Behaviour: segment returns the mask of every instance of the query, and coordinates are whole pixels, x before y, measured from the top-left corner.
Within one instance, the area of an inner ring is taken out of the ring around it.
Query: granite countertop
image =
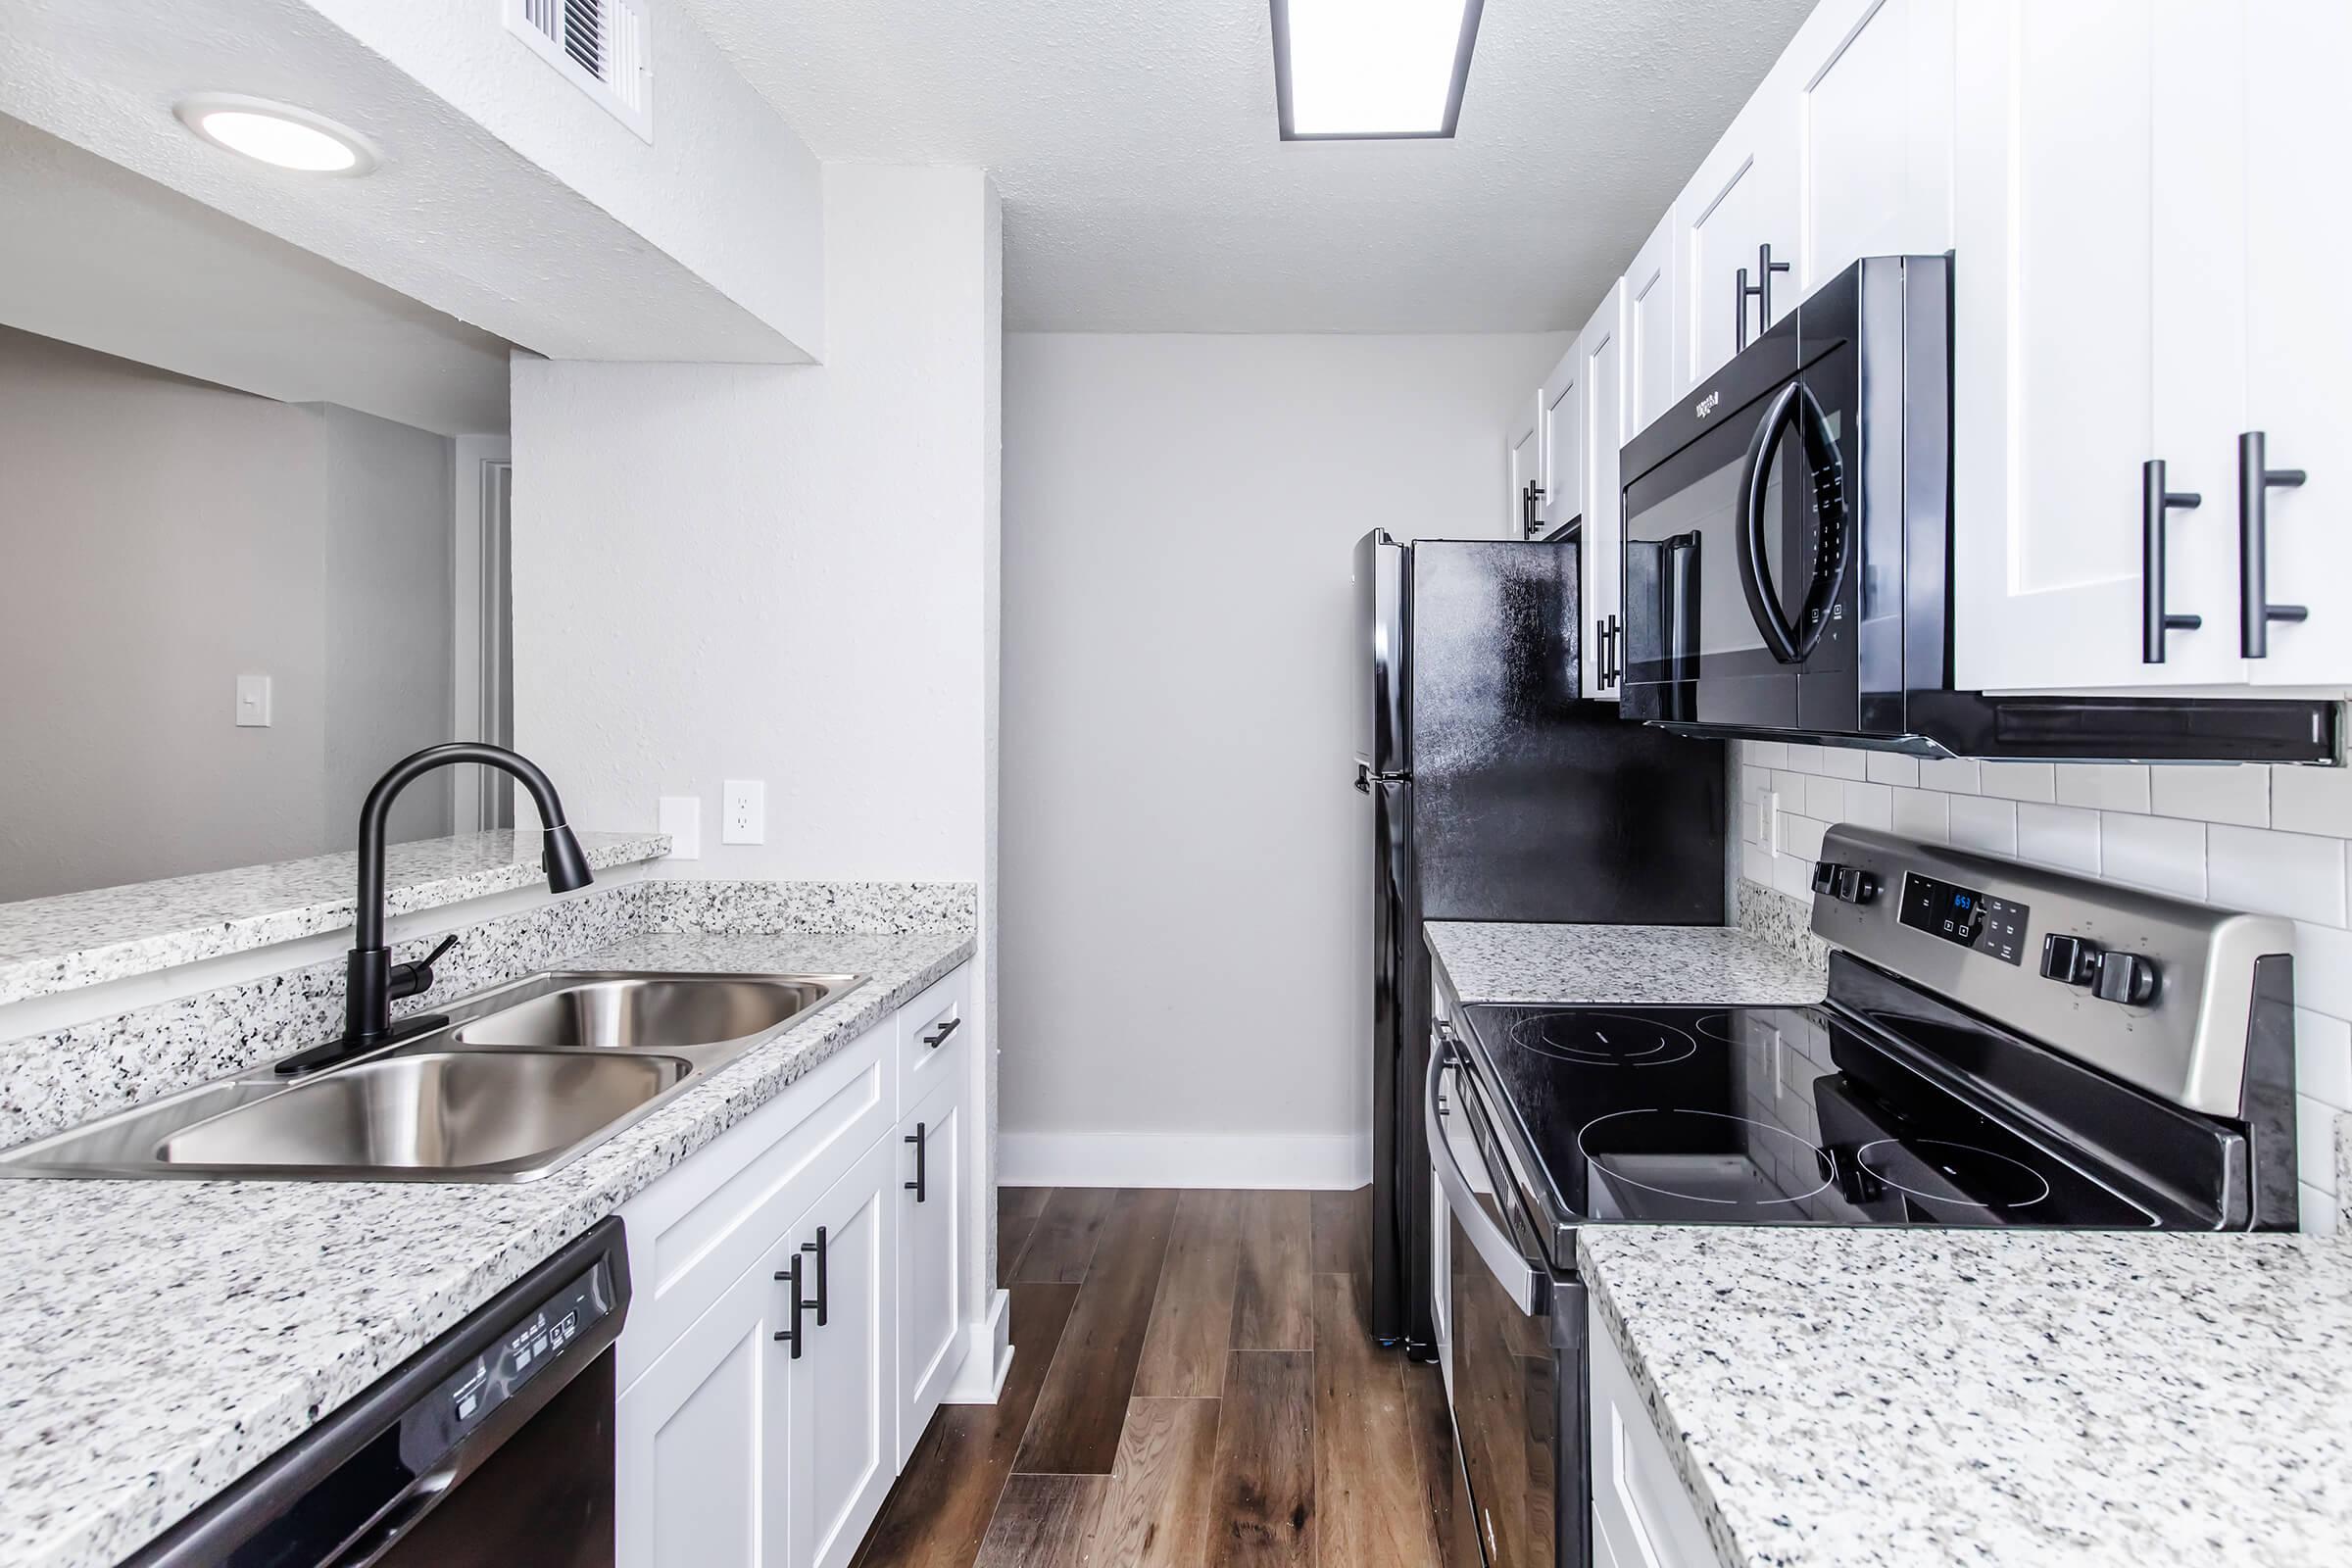
[[[0,1005],[337,930],[354,921],[357,854],[346,852],[299,859],[0,905]],[[386,858],[386,909],[395,916],[541,883],[541,833],[534,829],[488,831],[389,846]],[[579,831],[576,835],[593,870],[658,859],[669,853],[669,840],[661,834]]]
[[[1725,1568],[1910,1568],[2197,1563],[2291,1568],[2352,1561],[2352,1245],[2334,1237],[1841,1229],[1606,1227],[1580,1233],[1581,1269]]]
[[[505,1185],[0,1180],[0,1560],[14,1568],[104,1568],[199,1505],[732,1125],[975,952],[967,927],[892,935],[628,936],[556,966],[859,973],[871,977],[569,1165],[537,1182]]]
[[[1733,927],[1467,922],[1429,922],[1425,937],[1462,1003],[1648,1005],[1803,1005],[1821,1002],[1826,994],[1826,973],[1756,935]]]

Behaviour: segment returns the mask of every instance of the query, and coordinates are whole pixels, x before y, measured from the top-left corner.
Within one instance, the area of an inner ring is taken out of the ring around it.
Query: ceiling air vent
[[[502,0],[509,28],[641,137],[651,142],[649,39],[644,0]]]

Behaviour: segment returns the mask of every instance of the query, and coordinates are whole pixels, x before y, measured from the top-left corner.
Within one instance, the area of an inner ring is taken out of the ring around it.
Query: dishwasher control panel
[[[446,1449],[478,1429],[497,1410],[562,1355],[563,1350],[616,1308],[610,1261],[601,1258],[508,1325],[495,1347],[476,1356],[469,1366],[444,1380],[433,1396],[413,1410],[403,1432],[404,1456],[419,1460]]]

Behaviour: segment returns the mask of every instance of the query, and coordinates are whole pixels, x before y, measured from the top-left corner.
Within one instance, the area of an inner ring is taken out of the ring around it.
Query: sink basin
[[[459,1026],[453,1039],[465,1046],[622,1050],[676,1050],[720,1045],[760,1034],[819,1004],[852,977],[617,976],[584,978]]]
[[[684,1059],[659,1055],[610,1055],[525,1051],[400,1054],[325,1073],[270,1098],[197,1122],[160,1142],[154,1156],[166,1164],[216,1167],[362,1167],[388,1172],[520,1171],[608,1132],[686,1077],[693,1065]]]

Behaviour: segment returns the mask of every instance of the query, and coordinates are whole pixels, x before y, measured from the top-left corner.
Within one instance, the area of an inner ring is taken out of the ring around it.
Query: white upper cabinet
[[[1510,436],[1506,466],[1509,490],[1509,516],[1504,538],[1529,538],[1541,523],[1536,514],[1537,490],[1541,483],[1541,396],[1539,392],[1522,421],[1514,425]]]
[[[1620,282],[1624,333],[1619,362],[1629,421],[1625,434],[1628,439],[1672,407],[1686,388],[1681,369],[1683,363],[1676,217],[1670,210],[1641,248]]]
[[[1683,375],[1663,407],[1725,365],[1738,350],[1794,306],[1798,295],[1797,126],[1787,101],[1769,78],[1687,185],[1674,210],[1686,336]]]
[[[1951,194],[1955,0],[1825,0],[1804,23],[1768,83],[1768,91],[1786,91],[1796,115],[1798,223],[1790,304],[1865,256],[1942,253],[1952,248]]]
[[[2308,607],[2307,619],[2268,623],[2265,656],[2245,662],[2257,683],[2341,688],[2352,683],[2352,400],[2342,360],[2352,345],[2352,289],[2338,269],[2352,249],[2352,201],[2345,200],[2338,103],[2352,82],[2352,9],[2336,0],[2261,0],[2241,8],[2248,85],[2244,102],[2246,385],[2240,431],[2263,434],[2268,470],[2301,470],[2301,485],[2265,487],[2266,546],[2258,565],[2264,598]],[[2208,501],[2203,528],[2233,535],[2242,524],[2230,482]],[[2234,640],[2241,627],[2232,615],[2221,635]]]
[[[1614,704],[1618,700],[1617,681],[1622,601],[1622,517],[1619,454],[1628,433],[1625,379],[1622,373],[1626,291],[1622,282],[1612,287],[1581,332],[1574,353],[1583,389],[1583,494],[1580,506],[1585,521],[1581,536],[1585,696]]]
[[[1540,531],[1548,533],[1582,514],[1585,497],[1584,474],[1586,464],[1582,361],[1577,344],[1572,343],[1539,391],[1540,495],[1537,511]]]

